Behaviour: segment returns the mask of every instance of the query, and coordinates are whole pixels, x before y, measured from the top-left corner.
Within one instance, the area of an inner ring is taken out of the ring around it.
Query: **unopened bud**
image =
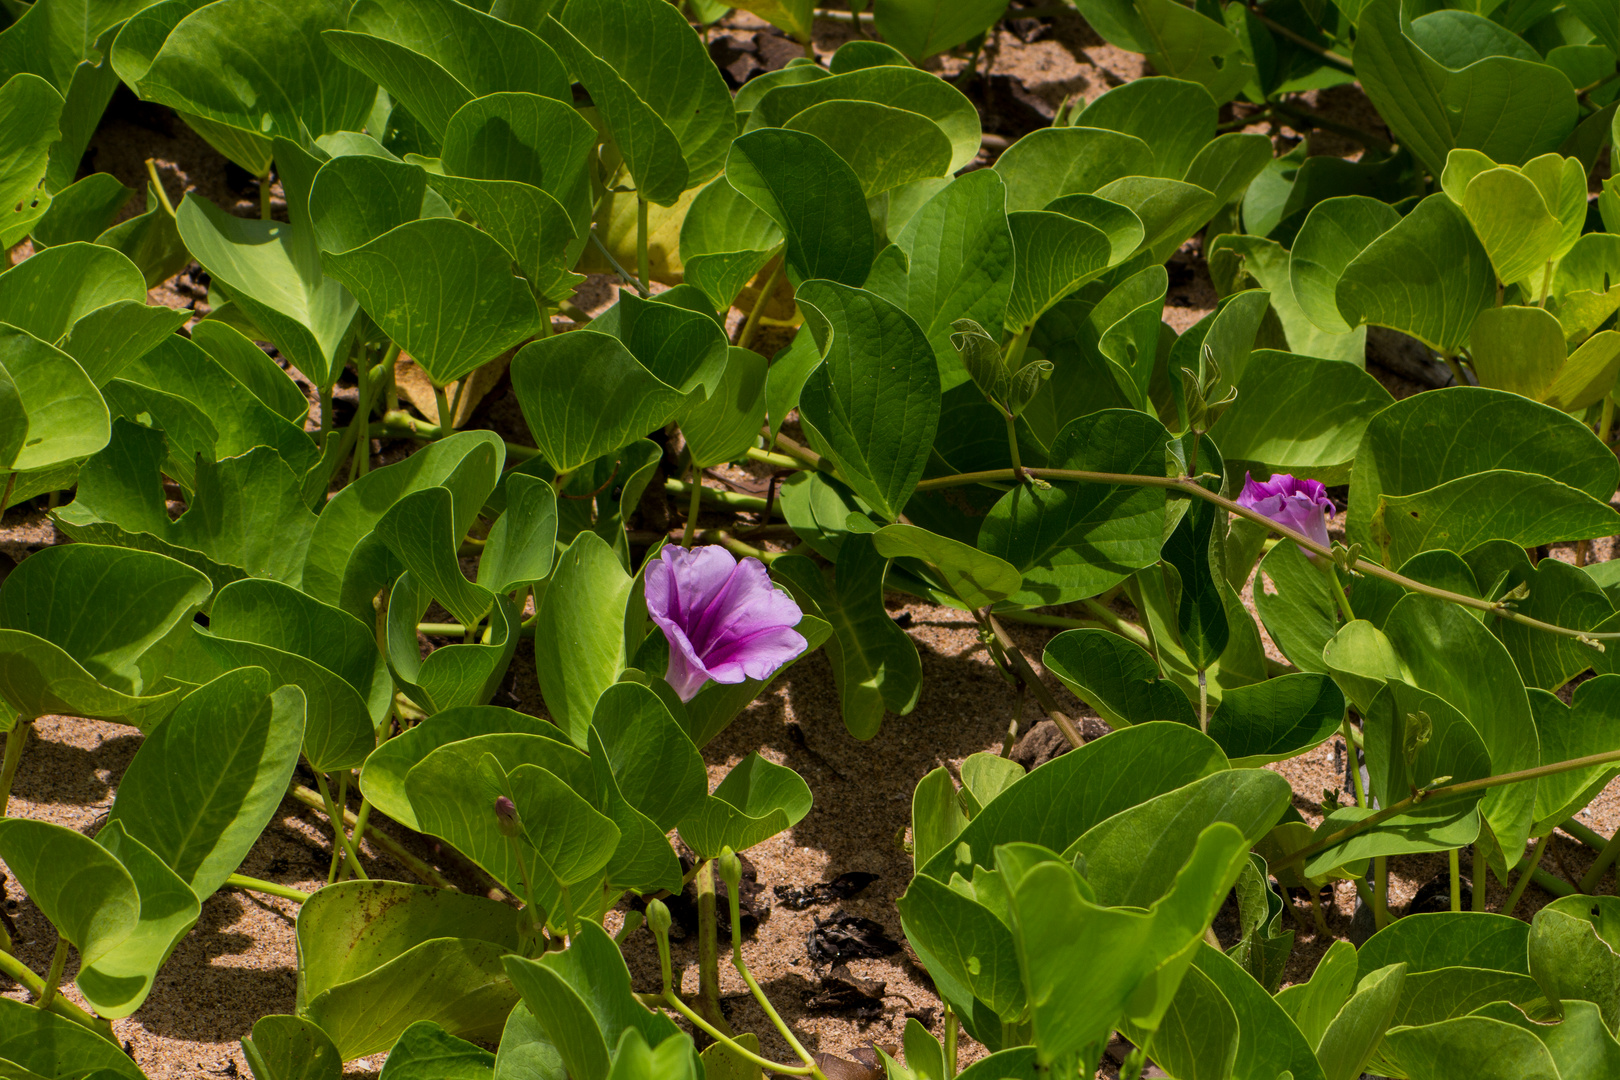
[[[654,899],[649,901],[646,907],[646,917],[649,930],[658,938],[666,937],[670,929],[672,921],[671,915],[666,905],[660,899]]]
[[[520,834],[521,828],[518,819],[517,810],[512,800],[503,795],[495,798],[494,809],[499,829],[505,837],[514,837]]]
[[[740,883],[742,870],[740,858],[728,847],[723,850],[716,861],[716,865],[720,876],[727,886],[732,895],[737,895]]]

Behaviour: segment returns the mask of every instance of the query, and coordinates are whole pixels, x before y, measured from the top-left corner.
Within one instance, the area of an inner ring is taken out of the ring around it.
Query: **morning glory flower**
[[[768,678],[807,649],[806,639],[794,629],[803,616],[796,602],[773,585],[762,562],[751,557],[739,561],[722,546],[708,545],[687,549],[667,544],[645,573],[645,595],[649,614],[666,636],[670,654],[666,678],[682,700],[688,702],[709,679],[725,685]]]
[[[1279,524],[1304,534],[1324,546],[1329,546],[1326,519],[1335,513],[1334,505],[1327,496],[1325,486],[1317,480],[1299,478],[1278,472],[1265,482],[1256,482],[1247,473],[1243,489],[1236,501],[1239,505],[1257,512]]]

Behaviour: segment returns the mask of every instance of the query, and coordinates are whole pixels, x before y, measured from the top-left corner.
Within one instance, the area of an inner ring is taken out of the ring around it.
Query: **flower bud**
[[[660,899],[652,899],[646,905],[646,917],[649,930],[657,937],[661,939],[666,937],[671,927],[672,917],[666,905]]]
[[[738,894],[742,872],[741,862],[739,857],[728,847],[723,849],[715,863],[720,877],[725,883],[733,896]]]
[[[510,838],[519,835],[521,830],[516,807],[512,800],[503,795],[497,797],[494,802],[494,810],[497,820],[498,827],[503,835]]]

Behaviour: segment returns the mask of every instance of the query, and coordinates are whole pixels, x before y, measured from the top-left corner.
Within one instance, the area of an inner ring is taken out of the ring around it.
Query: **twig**
[[[379,830],[375,824],[368,822],[364,835],[426,883],[439,888],[455,890],[455,885],[421,859],[403,848],[396,840]],[[289,795],[310,808],[325,811],[325,806],[320,796],[316,791],[295,782],[289,786]],[[341,812],[346,824],[352,827],[358,824],[357,817],[345,807]]]
[[[1060,708],[1055,698],[1036,675],[1019,648],[997,618],[986,607],[982,612],[982,616],[1009,659],[1020,678],[1029,688],[1043,708],[1073,747],[1081,747],[1084,743],[1084,739],[1076,725]]]

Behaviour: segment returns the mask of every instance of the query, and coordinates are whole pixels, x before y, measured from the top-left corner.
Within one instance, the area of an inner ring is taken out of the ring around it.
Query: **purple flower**
[[[683,701],[689,701],[708,680],[731,685],[749,679],[764,680],[805,651],[808,642],[795,629],[803,612],[789,596],[774,587],[762,562],[748,557],[739,562],[724,548],[712,545],[686,549],[668,544],[645,572],[645,596],[649,613],[669,642],[668,681]]]
[[[1279,524],[1304,534],[1324,546],[1329,546],[1326,519],[1335,513],[1334,503],[1327,497],[1325,486],[1317,480],[1296,478],[1288,474],[1277,473],[1264,483],[1256,482],[1247,473],[1245,484],[1237,500],[1238,505],[1251,509]]]

